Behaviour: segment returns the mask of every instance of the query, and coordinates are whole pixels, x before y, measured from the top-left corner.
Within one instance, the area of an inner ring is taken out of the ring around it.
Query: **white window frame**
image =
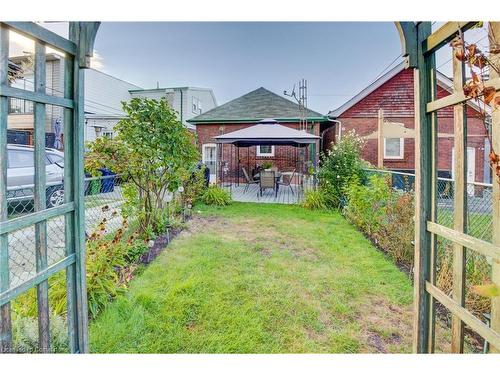
[[[213,143],[207,143],[202,145],[202,161],[203,163],[206,162],[206,148],[215,148],[215,160],[213,161],[217,162],[217,144]]]
[[[105,137],[110,138],[108,139],[113,139],[114,137],[114,132],[113,130],[103,129],[102,132],[102,136]]]
[[[274,157],[275,155],[275,146],[273,145],[271,145],[271,151],[270,153],[262,152],[260,150],[261,145],[258,145],[257,148],[257,156],[264,157]]]
[[[201,103],[200,99],[194,96],[192,96],[192,113],[196,114],[200,114],[202,113],[201,108]]]
[[[398,156],[387,155],[386,150],[386,140],[389,138],[384,138],[384,159],[387,159],[400,160],[404,159],[404,138],[399,138],[400,142],[400,155]],[[397,139],[397,137],[388,137],[391,139]]]

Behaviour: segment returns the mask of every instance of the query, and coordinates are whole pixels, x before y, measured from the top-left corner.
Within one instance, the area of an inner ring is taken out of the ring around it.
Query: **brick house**
[[[300,117],[298,104],[261,87],[257,89],[191,119],[187,121],[196,126],[196,132],[203,162],[209,167],[213,180],[215,176],[215,163],[218,157],[216,141],[213,137],[253,126],[263,119],[274,119],[280,124],[295,129],[300,129]],[[249,166],[249,172],[266,161],[270,162],[281,171],[292,170],[295,166],[294,160],[296,159],[297,148],[291,146],[265,145],[255,146],[239,149],[225,144],[222,148],[222,161],[241,160],[242,164]],[[313,134],[319,136],[328,128],[333,126],[333,123],[328,121],[325,116],[317,112],[307,109],[308,131]],[[320,145],[318,140],[316,151]]]
[[[335,110],[329,112],[328,117],[336,122],[335,137],[352,130],[365,139],[365,146],[362,153],[362,158],[376,166],[378,161],[378,135],[379,109],[383,109],[383,122],[407,133],[404,138],[384,138],[383,165],[387,169],[413,172],[415,168],[414,109],[414,69],[407,69],[401,64],[390,70],[350,100]],[[468,181],[490,182],[491,176],[488,159],[490,146],[478,107],[473,103],[468,102],[467,111]],[[438,168],[440,176],[447,177],[452,177],[453,132],[453,107],[448,107],[438,111]],[[452,81],[438,71],[437,78],[437,98],[443,98],[451,93]]]

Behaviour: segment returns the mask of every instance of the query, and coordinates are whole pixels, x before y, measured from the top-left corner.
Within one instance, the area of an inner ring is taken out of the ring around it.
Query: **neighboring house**
[[[85,72],[85,83],[84,87],[85,93],[85,141],[91,141],[100,136],[113,137],[113,131],[114,125],[124,116],[121,101],[129,101],[131,97],[129,91],[132,90],[142,89],[138,86],[130,83],[97,70],[88,68]]]
[[[216,99],[212,89],[195,87],[171,87],[169,88],[162,88],[138,90],[130,90],[131,97],[144,97],[156,99],[165,98],[169,104],[178,114],[179,120],[187,127],[194,130],[194,126],[188,122],[188,120],[205,112],[208,111],[217,106]]]
[[[140,87],[94,69],[86,69],[84,85],[85,95],[84,111],[85,115],[85,126],[84,133],[85,141],[91,141],[101,135],[112,137],[114,124],[124,115],[122,109],[121,102],[130,100],[129,90],[140,89]],[[33,130],[34,124],[33,103],[29,101],[10,97],[8,111],[8,143],[33,144]],[[46,92],[51,95],[63,97],[64,89],[64,57],[55,53],[46,54]],[[53,147],[55,137],[54,133],[56,121],[61,124],[61,131],[64,135],[64,123],[63,108],[47,104],[46,109],[46,146]],[[34,89],[34,75],[32,67],[26,69],[21,78],[13,82],[11,86],[30,90]],[[11,62],[17,66],[30,61],[30,55],[8,58]]]
[[[386,73],[346,103],[327,114],[330,119],[337,121],[335,137],[352,130],[365,139],[366,143],[362,153],[362,158],[377,166],[378,159],[378,125],[379,109],[383,109],[384,125],[384,131],[388,134],[404,134],[403,137],[393,138],[389,136],[383,140],[384,147],[383,154],[383,166],[388,169],[414,172],[415,168],[415,159],[414,80],[414,69],[407,69],[401,64]],[[470,102],[467,108],[467,130],[468,182],[490,182],[490,169],[487,161],[490,147],[478,107]],[[438,171],[441,176],[453,177],[453,171],[452,159],[454,142],[453,117],[453,107],[448,107],[438,111]],[[450,94],[452,85],[451,80],[442,74],[437,73],[437,97],[441,98]]]
[[[189,120],[189,123],[196,125],[196,131],[203,162],[209,167],[213,180],[215,172],[215,163],[217,159],[217,148],[214,138],[212,137],[252,126],[264,119],[275,119],[281,124],[296,129],[300,129],[300,116],[298,104],[272,92],[262,87],[217,107]],[[267,146],[253,146],[248,148],[241,157],[253,167],[269,160],[281,170],[294,169],[293,159],[289,154],[296,152],[292,146]],[[307,114],[309,132],[318,135],[327,127],[332,126],[332,123],[327,121],[324,115],[308,109]],[[225,147],[222,156],[223,161],[230,161],[234,152],[230,147]]]
[[[84,111],[85,120],[84,137],[85,141],[92,141],[97,137],[102,136],[113,137],[115,124],[124,116],[121,101],[128,101],[134,97],[164,98],[178,113],[179,120],[189,128],[194,128],[187,120],[217,106],[213,90],[205,88],[187,87],[145,90],[138,86],[94,69],[86,69],[84,85],[85,94]],[[33,144],[33,102],[12,98],[9,101],[8,132],[8,143]],[[64,57],[58,54],[49,53],[46,60],[46,88],[49,95],[63,96],[64,68]],[[54,133],[56,121],[61,124],[62,133],[64,133],[64,122],[63,109],[59,107],[46,105],[46,146],[53,147],[55,137]],[[12,83],[12,86],[32,90],[34,86],[34,76],[32,68],[27,68],[21,78]],[[30,61],[30,55],[9,58],[12,70]]]
[[[16,98],[9,98],[8,107],[8,142],[13,143],[19,143],[32,144],[33,140],[34,109],[33,102]],[[62,63],[63,59],[59,54],[51,53],[46,56],[46,90],[48,94],[61,97],[63,96],[63,82],[62,77],[64,68]],[[26,63],[25,70],[20,79],[15,80],[10,86],[27,90],[34,90],[34,75],[32,67],[31,57],[27,55],[8,58],[10,62],[18,67]],[[47,142],[49,146],[53,141],[53,129],[56,119],[62,118],[63,112],[62,108],[54,106],[46,105],[46,122]]]

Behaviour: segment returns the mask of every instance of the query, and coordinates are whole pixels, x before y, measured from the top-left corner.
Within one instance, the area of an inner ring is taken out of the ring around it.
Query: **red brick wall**
[[[296,161],[298,157],[298,148],[290,146],[275,146],[274,156],[257,156],[257,150],[256,145],[248,148],[241,147],[239,150],[240,168],[245,167],[250,174],[256,165],[261,165],[264,161],[269,161],[281,171],[291,171],[296,168]],[[214,136],[228,133],[255,125],[255,123],[239,123],[237,124],[205,124],[196,126],[196,131],[198,139],[198,145],[201,153],[203,144],[216,143]],[[233,173],[236,169],[237,165],[238,148],[231,145],[222,145],[222,159],[228,162]],[[320,123],[312,123],[314,135],[319,135]],[[279,123],[282,125],[296,129],[299,129],[299,123]]]
[[[378,109],[383,108],[385,121],[403,123],[406,128],[414,129],[414,104],[413,81],[413,70],[407,68],[339,116],[338,120],[342,122],[342,132],[353,130],[362,137],[377,131],[378,121]],[[484,155],[484,143],[486,136],[482,121],[478,113],[468,105],[467,109],[468,121],[468,147],[475,147],[475,181],[483,181]],[[390,169],[408,169],[413,170],[415,166],[415,144],[414,139],[405,139],[404,158],[399,160],[393,159],[384,159],[384,167]],[[440,137],[438,143],[438,170],[451,171],[452,167],[451,163],[453,143],[453,137]],[[438,133],[453,134],[453,110],[451,106],[438,111]],[[362,153],[362,158],[377,166],[378,143],[376,139],[367,141]],[[438,86],[438,99],[450,94]]]

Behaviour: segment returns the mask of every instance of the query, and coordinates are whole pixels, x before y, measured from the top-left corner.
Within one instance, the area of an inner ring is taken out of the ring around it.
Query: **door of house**
[[[216,179],[216,170],[217,152],[217,148],[216,144],[205,144],[203,145],[202,154],[202,161],[209,170],[210,172],[210,183],[215,183]]]
[[[475,168],[475,147],[467,147],[467,191],[469,196],[474,196]],[[454,148],[452,148],[452,176],[453,180],[455,179],[454,172]]]

